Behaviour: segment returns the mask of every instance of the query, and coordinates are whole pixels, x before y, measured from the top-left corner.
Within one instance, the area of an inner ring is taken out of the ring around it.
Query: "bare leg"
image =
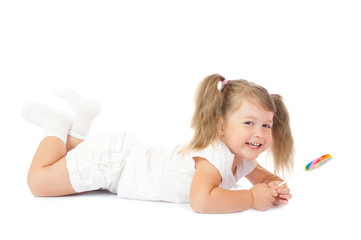
[[[76,193],[72,187],[69,177],[69,174],[66,165],[66,147],[63,141],[56,137],[52,137],[50,136],[45,138],[41,141],[37,150],[35,154],[31,165],[28,174],[28,184],[31,191],[35,196],[59,196],[68,195]]]
[[[29,122],[44,128],[46,137],[41,141],[34,157],[28,173],[28,184],[31,191],[35,196],[62,196],[76,193],[72,187],[69,176],[66,164],[66,157],[67,152],[73,149],[84,140],[66,134],[70,131],[78,137],[84,138],[88,133],[91,123],[100,111],[100,105],[92,100],[88,100],[78,95],[71,91],[63,91],[58,91],[57,95],[65,99],[72,106],[74,114],[74,119],[62,112],[44,104],[38,103],[32,103],[25,105],[22,111],[23,117]]]
[[[68,135],[67,138],[66,148],[66,152],[67,152],[73,149],[82,142],[85,140],[80,139],[70,135]]]

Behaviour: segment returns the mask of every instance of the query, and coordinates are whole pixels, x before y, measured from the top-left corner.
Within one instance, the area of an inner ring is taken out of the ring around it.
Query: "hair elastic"
[[[228,79],[223,79],[225,80],[221,81],[222,85],[223,86],[224,86],[228,83]]]

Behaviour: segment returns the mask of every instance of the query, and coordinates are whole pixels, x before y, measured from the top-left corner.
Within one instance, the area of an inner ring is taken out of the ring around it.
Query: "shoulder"
[[[216,141],[209,145],[205,148],[201,150],[195,151],[192,152],[192,157],[198,157],[205,158],[209,160],[208,158],[215,158],[220,159],[218,158],[225,159],[231,159],[233,162],[234,156],[225,144],[221,141]]]
[[[223,142],[219,141],[215,141],[215,142],[211,144],[207,147],[204,149],[197,151],[192,152],[191,156],[196,161],[200,159],[205,160],[206,160],[216,168],[219,172],[222,178],[224,178],[228,175],[233,164],[234,158],[234,156],[228,148]]]

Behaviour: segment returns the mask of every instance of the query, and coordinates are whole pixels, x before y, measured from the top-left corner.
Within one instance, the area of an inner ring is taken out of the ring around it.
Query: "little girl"
[[[283,180],[260,166],[255,160],[261,153],[270,148],[274,159],[275,172],[292,169],[293,163],[293,141],[290,129],[288,112],[279,95],[271,95],[262,87],[244,80],[228,80],[218,74],[207,76],[200,84],[195,97],[196,108],[191,125],[195,131],[192,140],[185,146],[179,146],[172,149],[149,146],[130,134],[124,132],[103,134],[85,140],[92,122],[100,111],[100,106],[95,101],[84,98],[69,90],[55,91],[56,95],[66,100],[73,109],[73,117],[61,111],[37,102],[29,103],[23,107],[22,114],[27,121],[45,128],[44,138],[40,143],[28,172],[28,184],[31,191],[35,196],[60,196],[101,189],[105,189],[124,198],[158,201],[179,202],[189,202],[194,211],[202,213],[224,213],[241,211],[249,209],[265,210],[275,204],[287,204],[292,195],[287,185],[277,186]],[[241,177],[246,177],[254,186],[249,190],[230,190]]]

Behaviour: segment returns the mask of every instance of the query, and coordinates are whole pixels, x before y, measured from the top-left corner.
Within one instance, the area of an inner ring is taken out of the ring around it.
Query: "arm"
[[[254,185],[258,183],[264,183],[269,184],[270,182],[279,181],[283,182],[283,179],[282,179],[268,171],[264,168],[258,164],[257,164],[256,168],[248,175],[245,177]]]
[[[193,210],[200,213],[226,213],[242,211],[252,208],[264,210],[268,208],[274,200],[272,194],[273,192],[266,184],[255,186],[253,190],[237,190],[237,191],[225,189],[218,187],[222,180],[220,173],[214,166],[205,159],[201,158],[195,158],[196,166],[196,170],[192,182],[190,192],[190,204]]]
[[[195,158],[196,166],[196,170],[192,182],[190,192],[190,203],[193,210],[200,213],[223,213],[241,211],[251,208],[253,203],[253,197],[251,192],[247,190],[234,191],[223,189],[218,187],[222,180],[220,173],[214,166],[205,159],[199,158]]]

